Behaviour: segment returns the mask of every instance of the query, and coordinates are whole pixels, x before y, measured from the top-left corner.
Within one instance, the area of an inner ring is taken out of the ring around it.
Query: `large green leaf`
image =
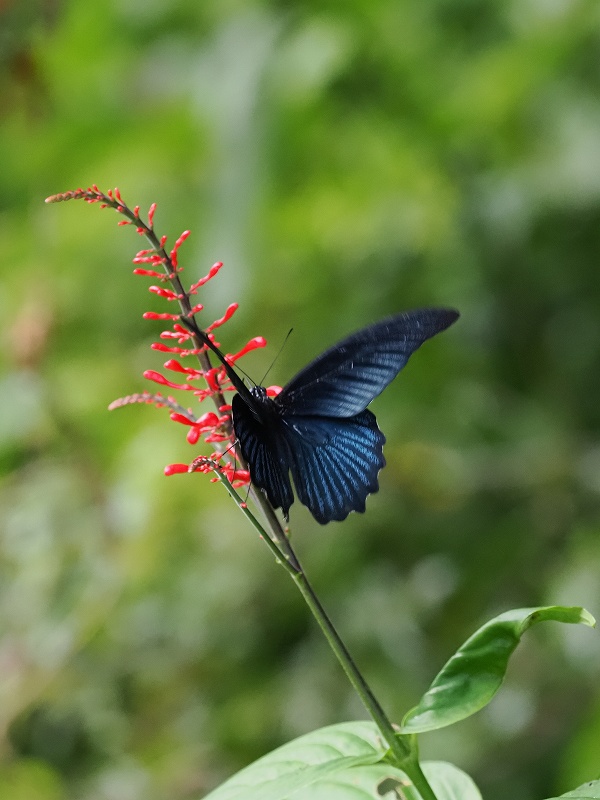
[[[600,800],[600,780],[594,780],[596,781],[589,782],[559,797],[549,798],[546,800],[562,800],[566,798],[570,800]]]
[[[482,800],[481,794],[472,779],[465,773],[453,765],[445,762],[423,762],[422,768],[438,800]]]
[[[327,727],[298,738],[261,758],[232,777],[208,796],[207,800],[275,800],[291,796],[301,798],[308,787],[313,793],[317,785],[331,785],[343,781],[343,773],[353,767],[376,765],[385,755],[387,748],[373,723],[354,722]]]
[[[427,779],[438,800],[482,800],[481,794],[471,778],[452,764],[441,762],[424,762],[421,767]],[[391,769],[389,774],[377,785],[377,795],[366,794],[366,797],[376,796],[386,798],[390,800],[410,800],[421,797],[412,786],[407,786],[406,781],[393,777],[391,773],[396,771]]]
[[[490,701],[500,686],[504,678],[509,659],[526,630],[536,623],[549,620],[567,623],[578,623],[594,626],[595,622],[592,616],[584,609],[577,607],[550,606],[546,607],[519,609],[506,612],[487,623],[465,642],[444,666],[418,704],[405,716],[402,733],[414,733],[435,730],[454,723],[475,713]]]
[[[379,800],[383,798],[409,800],[421,800],[421,796],[403,771],[383,762],[388,747],[382,741],[375,725],[370,722],[352,722],[327,727],[301,737],[279,748],[238,773],[207,796],[205,800],[321,800]],[[425,763],[423,768],[439,800],[481,800],[481,796],[469,777],[452,765],[439,762]]]

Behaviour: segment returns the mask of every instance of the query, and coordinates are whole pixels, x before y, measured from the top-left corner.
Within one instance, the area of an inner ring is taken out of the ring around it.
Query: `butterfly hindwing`
[[[282,417],[282,432],[289,451],[289,462],[298,499],[307,507],[318,522],[324,524],[332,520],[341,521],[352,511],[364,512],[366,496],[378,490],[378,472],[385,464],[383,453],[384,435],[378,428],[375,417],[370,411],[366,410],[352,417],[343,419],[320,417]]]
[[[273,508],[281,508],[286,518],[294,499],[289,476],[289,463],[287,459],[287,450],[279,430],[281,423],[275,418],[269,427],[260,422],[239,394],[233,397],[232,408],[235,433],[243,456],[250,468],[253,483],[265,492]]]
[[[324,416],[345,418],[359,414],[386,387],[406,364],[411,354],[426,340],[446,328],[457,319],[458,313],[452,310],[431,308],[407,312],[380,321],[351,335],[323,353],[297,374],[284,388],[275,401],[284,415]]]

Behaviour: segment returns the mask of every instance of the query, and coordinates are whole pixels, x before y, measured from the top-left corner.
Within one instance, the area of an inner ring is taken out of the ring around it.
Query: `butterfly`
[[[233,428],[242,454],[249,467],[252,483],[265,493],[273,509],[281,508],[286,521],[294,501],[290,473],[299,500],[320,524],[344,520],[351,511],[364,512],[367,495],[378,491],[378,473],[385,464],[382,447],[386,441],[368,404],[384,390],[406,364],[411,354],[428,339],[447,328],[459,318],[458,311],[441,308],[426,308],[401,313],[379,321],[348,336],[316,358],[303,369],[273,398],[268,397],[264,386],[247,387],[220,350],[195,324],[189,326],[218,357],[237,392],[232,401]]]

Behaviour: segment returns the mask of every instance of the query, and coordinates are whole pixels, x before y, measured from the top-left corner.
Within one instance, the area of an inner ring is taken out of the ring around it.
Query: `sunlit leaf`
[[[568,623],[578,623],[594,626],[595,620],[586,610],[578,607],[549,606],[536,608],[519,609],[506,612],[488,622],[466,641],[444,666],[416,707],[411,710],[405,718],[402,732],[413,733],[439,729],[470,716],[485,706],[494,696],[504,679],[509,659],[526,630],[536,623],[550,620]]]
[[[471,778],[465,773],[453,765],[445,762],[432,762],[423,762],[422,768],[438,800],[482,800],[480,792]]]
[[[405,773],[383,761],[387,748],[381,740],[375,725],[370,722],[351,722],[327,727],[301,737],[279,748],[238,773],[210,794],[205,800],[325,800],[379,800],[383,798],[407,800],[421,800],[421,796]],[[435,791],[438,800],[481,800],[481,796],[470,778],[452,765],[439,762],[423,764],[423,770]]]
[[[600,800],[600,780],[595,780],[579,787],[558,797],[549,798],[546,800],[561,800],[562,798],[566,798],[570,800]]]
[[[374,724],[357,722],[328,727],[303,736],[273,751],[241,771],[209,795],[206,800],[276,800],[292,795],[299,799],[307,789],[314,798],[317,786],[329,786],[332,792],[334,784],[341,792],[345,780],[343,775],[353,767],[376,765],[384,757],[387,747],[382,741]],[[382,773],[378,777],[382,781],[386,775]],[[358,796],[370,797],[375,795],[363,794]]]

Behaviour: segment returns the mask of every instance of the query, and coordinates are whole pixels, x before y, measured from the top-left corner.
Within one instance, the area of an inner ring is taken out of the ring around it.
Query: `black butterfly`
[[[385,438],[367,405],[383,391],[405,365],[413,352],[425,341],[450,326],[460,316],[456,310],[431,308],[406,312],[390,317],[358,331],[327,350],[297,374],[274,399],[268,398],[263,386],[247,387],[212,341],[194,325],[189,326],[218,357],[237,391],[232,403],[233,426],[243,456],[249,466],[253,484],[265,492],[273,508],[281,508],[286,519],[294,499],[289,475],[290,470],[298,498],[321,524],[345,519],[351,511],[364,512],[366,496],[378,490],[378,472],[385,464],[383,449]]]

